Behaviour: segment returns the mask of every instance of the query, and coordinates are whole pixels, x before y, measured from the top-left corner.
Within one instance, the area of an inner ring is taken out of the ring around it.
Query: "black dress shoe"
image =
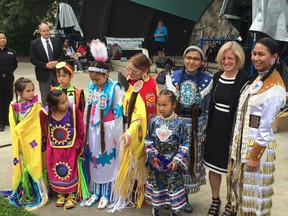
[[[5,126],[2,124],[0,124],[0,132],[4,131]]]

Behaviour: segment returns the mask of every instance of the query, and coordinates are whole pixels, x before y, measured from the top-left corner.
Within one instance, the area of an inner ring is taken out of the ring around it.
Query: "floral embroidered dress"
[[[175,113],[176,117],[170,120],[164,119],[160,116],[153,118],[150,123],[148,129],[148,133],[145,139],[145,150],[147,154],[147,165],[149,170],[146,187],[146,196],[151,202],[153,206],[158,207],[166,204],[171,205],[172,210],[179,210],[186,205],[186,196],[182,174],[187,173],[189,162],[189,139],[185,124]],[[171,173],[170,170],[165,167],[173,160],[178,165],[178,169]]]
[[[43,106],[39,103],[37,94],[31,101],[23,102],[22,103],[12,102],[10,106],[9,115],[10,130],[12,142],[13,164],[13,189],[12,193],[9,197],[10,202],[17,207],[23,207],[28,210],[34,210],[47,204],[48,200],[48,196],[43,173],[41,148],[42,136],[40,124],[39,112]]]
[[[40,112],[40,117],[43,135],[46,139],[46,149],[47,165],[48,177],[51,189],[57,193],[66,194],[76,192],[78,188],[78,184],[79,178],[77,157],[82,153],[83,148],[84,130],[81,112],[74,105],[70,104],[70,106],[68,110],[60,120],[53,118],[51,112],[48,107],[43,108]]]
[[[179,91],[175,92],[179,99],[179,115],[183,120],[187,127],[190,139],[192,136],[192,114],[193,116],[192,108],[193,104],[198,104],[201,110],[198,117],[197,138],[197,142],[196,146],[190,146],[194,149],[195,153],[194,167],[190,167],[194,170],[194,176],[192,177],[188,174],[184,176],[185,187],[187,191],[191,193],[195,193],[200,190],[200,186],[206,183],[205,176],[205,169],[202,161],[203,151],[203,146],[202,142],[206,139],[206,129],[208,118],[208,113],[213,82],[212,77],[208,72],[197,71],[193,73],[188,72],[181,69],[176,71],[172,73],[172,82],[175,87],[179,85]],[[192,142],[191,138],[190,145]]]

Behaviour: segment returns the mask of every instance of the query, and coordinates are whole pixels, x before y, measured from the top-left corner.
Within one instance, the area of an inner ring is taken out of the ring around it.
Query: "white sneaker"
[[[99,196],[98,196],[94,194],[86,201],[85,206],[90,207],[94,205],[99,199]]]
[[[109,201],[106,197],[102,196],[98,205],[98,209],[103,209],[108,207]]]
[[[83,70],[79,70],[78,73],[83,73]]]

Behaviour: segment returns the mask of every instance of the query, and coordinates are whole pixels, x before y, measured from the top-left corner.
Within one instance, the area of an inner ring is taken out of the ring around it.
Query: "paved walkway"
[[[287,140],[288,136],[288,131],[283,131],[275,134],[276,140],[278,143],[278,147],[276,150],[277,156],[274,189],[274,193],[272,215],[277,216],[287,215],[287,211],[286,207],[287,203],[287,196],[288,186],[287,182],[288,178],[288,158],[287,154],[288,150]],[[1,172],[0,183],[0,190],[7,189],[11,189],[12,185],[12,153],[11,146],[5,147],[1,147],[3,145],[11,143],[9,127],[6,127],[4,132],[0,132],[0,174]],[[101,216],[112,215],[103,210],[98,210],[96,205],[90,208],[86,207],[80,207],[78,203],[74,209],[65,211],[61,208],[55,208],[55,200],[53,200],[46,206],[34,212],[42,216],[49,216],[54,215],[61,216],[92,215],[90,214]],[[209,185],[207,184],[202,187],[200,192],[189,196],[189,199],[194,207],[194,212],[191,214],[182,213],[182,215],[206,216],[211,202],[211,194]],[[16,79],[23,76],[33,80],[36,88],[36,93],[39,93],[38,83],[35,79],[34,70],[33,66],[29,63],[20,63],[18,68],[15,73]],[[145,206],[143,209],[136,209],[128,208],[120,212],[113,213],[114,215],[131,216],[141,215],[146,216],[151,215],[151,206]],[[80,74],[77,73],[71,83],[77,87],[86,89],[89,78],[88,73]],[[225,203],[225,190],[226,188],[225,179],[223,179],[223,184],[221,189],[222,209],[223,210]],[[111,72],[110,75],[113,79],[117,79],[117,72]],[[168,211],[164,211],[159,214],[162,216],[169,215]]]

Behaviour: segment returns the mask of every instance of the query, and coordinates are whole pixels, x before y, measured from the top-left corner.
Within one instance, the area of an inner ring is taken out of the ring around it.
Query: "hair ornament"
[[[183,53],[183,59],[187,53],[188,50],[193,49],[198,51],[202,57],[203,61],[205,61],[206,57],[203,50],[200,48],[196,46],[192,45],[192,46],[187,47]]]
[[[92,40],[90,46],[90,50],[92,55],[95,59],[95,60],[99,62],[99,61],[105,63],[107,61],[108,57],[107,48],[105,44],[98,39],[94,40]]]
[[[106,69],[94,67],[88,67],[88,71],[91,72],[96,72],[103,73],[104,74],[108,72]]]
[[[56,69],[60,69],[64,68],[68,70],[69,73],[73,76],[74,75],[74,71],[72,67],[68,64],[66,62],[62,61],[63,62],[59,62],[56,66]]]

